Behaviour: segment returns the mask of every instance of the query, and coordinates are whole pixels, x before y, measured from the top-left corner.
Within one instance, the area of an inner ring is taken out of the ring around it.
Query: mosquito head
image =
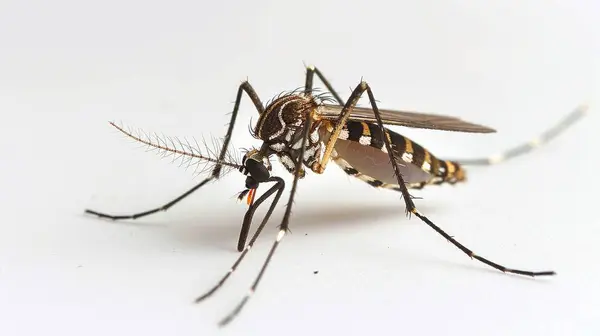
[[[245,175],[247,175],[246,182],[246,188],[251,189],[256,189],[260,183],[267,181],[270,177],[270,172],[272,168],[267,155],[264,155],[260,150],[252,149],[245,154],[242,160],[242,166],[239,170]]]

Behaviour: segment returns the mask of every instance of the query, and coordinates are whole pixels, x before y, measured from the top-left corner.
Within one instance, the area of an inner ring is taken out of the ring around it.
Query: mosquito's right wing
[[[427,129],[477,133],[490,133],[497,132],[493,129],[485,126],[464,121],[456,117],[416,112],[393,110],[379,109],[382,120],[384,124]],[[371,108],[359,107],[354,107],[349,118],[351,120],[377,123],[373,110]],[[320,107],[319,112],[319,118],[334,121],[340,116],[343,106],[325,104]]]

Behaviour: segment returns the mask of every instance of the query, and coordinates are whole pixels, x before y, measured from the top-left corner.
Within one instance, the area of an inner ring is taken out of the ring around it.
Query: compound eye
[[[250,161],[257,161],[259,156],[259,151],[255,149],[251,149],[243,155],[242,160],[242,167],[240,167],[239,171],[245,175],[247,175],[252,172],[248,171],[247,163]]]
[[[246,169],[255,180],[259,183],[267,181],[270,177],[270,173],[263,163],[251,158],[246,161],[245,166]]]

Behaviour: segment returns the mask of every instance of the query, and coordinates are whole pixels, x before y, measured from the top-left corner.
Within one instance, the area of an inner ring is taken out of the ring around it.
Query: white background
[[[68,1],[0,1],[0,197],[0,335],[217,335],[216,322],[245,295],[276,234],[283,203],[249,257],[221,293],[199,306],[191,301],[214,284],[236,258],[235,245],[245,206],[235,201],[234,194],[243,189],[243,176],[234,173],[198,192],[167,212],[136,221],[116,223],[83,216],[84,207],[124,214],[157,206],[180,194],[199,180],[188,171],[141,149],[109,127],[107,121],[116,120],[132,126],[176,136],[222,136],[239,83],[248,77],[265,102],[279,92],[304,85],[304,63],[318,65],[345,98],[362,77],[371,84],[380,107],[411,109],[453,115],[497,128],[497,135],[477,135],[396,128],[442,157],[474,157],[492,154],[542,132],[580,103],[590,103],[590,115],[555,141],[529,155],[494,167],[470,169],[468,184],[429,188],[415,193],[418,209],[476,252],[511,267],[557,270],[557,278],[531,280],[498,272],[469,259],[415,217],[408,221],[398,194],[374,188],[348,177],[333,164],[322,177],[310,174],[301,183],[291,222],[292,234],[285,237],[259,289],[240,317],[221,333],[248,335],[428,335],[598,335],[600,331],[599,224],[597,214],[598,167],[597,106],[600,51],[597,2],[590,1],[272,1]],[[250,119],[258,116],[245,97],[233,142],[236,147],[260,146],[246,131]],[[278,164],[275,171],[292,181]]]

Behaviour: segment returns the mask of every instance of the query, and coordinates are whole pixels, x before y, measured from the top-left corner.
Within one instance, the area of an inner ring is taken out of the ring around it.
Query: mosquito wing
[[[382,120],[384,124],[395,125],[418,128],[450,131],[480,133],[491,133],[496,132],[494,129],[484,126],[464,121],[456,117],[432,114],[425,113],[394,110],[379,109]],[[350,120],[370,122],[376,123],[377,121],[372,108],[358,107],[354,107],[349,118]],[[337,105],[326,105],[321,106],[319,113],[320,119],[336,121],[344,107]]]

